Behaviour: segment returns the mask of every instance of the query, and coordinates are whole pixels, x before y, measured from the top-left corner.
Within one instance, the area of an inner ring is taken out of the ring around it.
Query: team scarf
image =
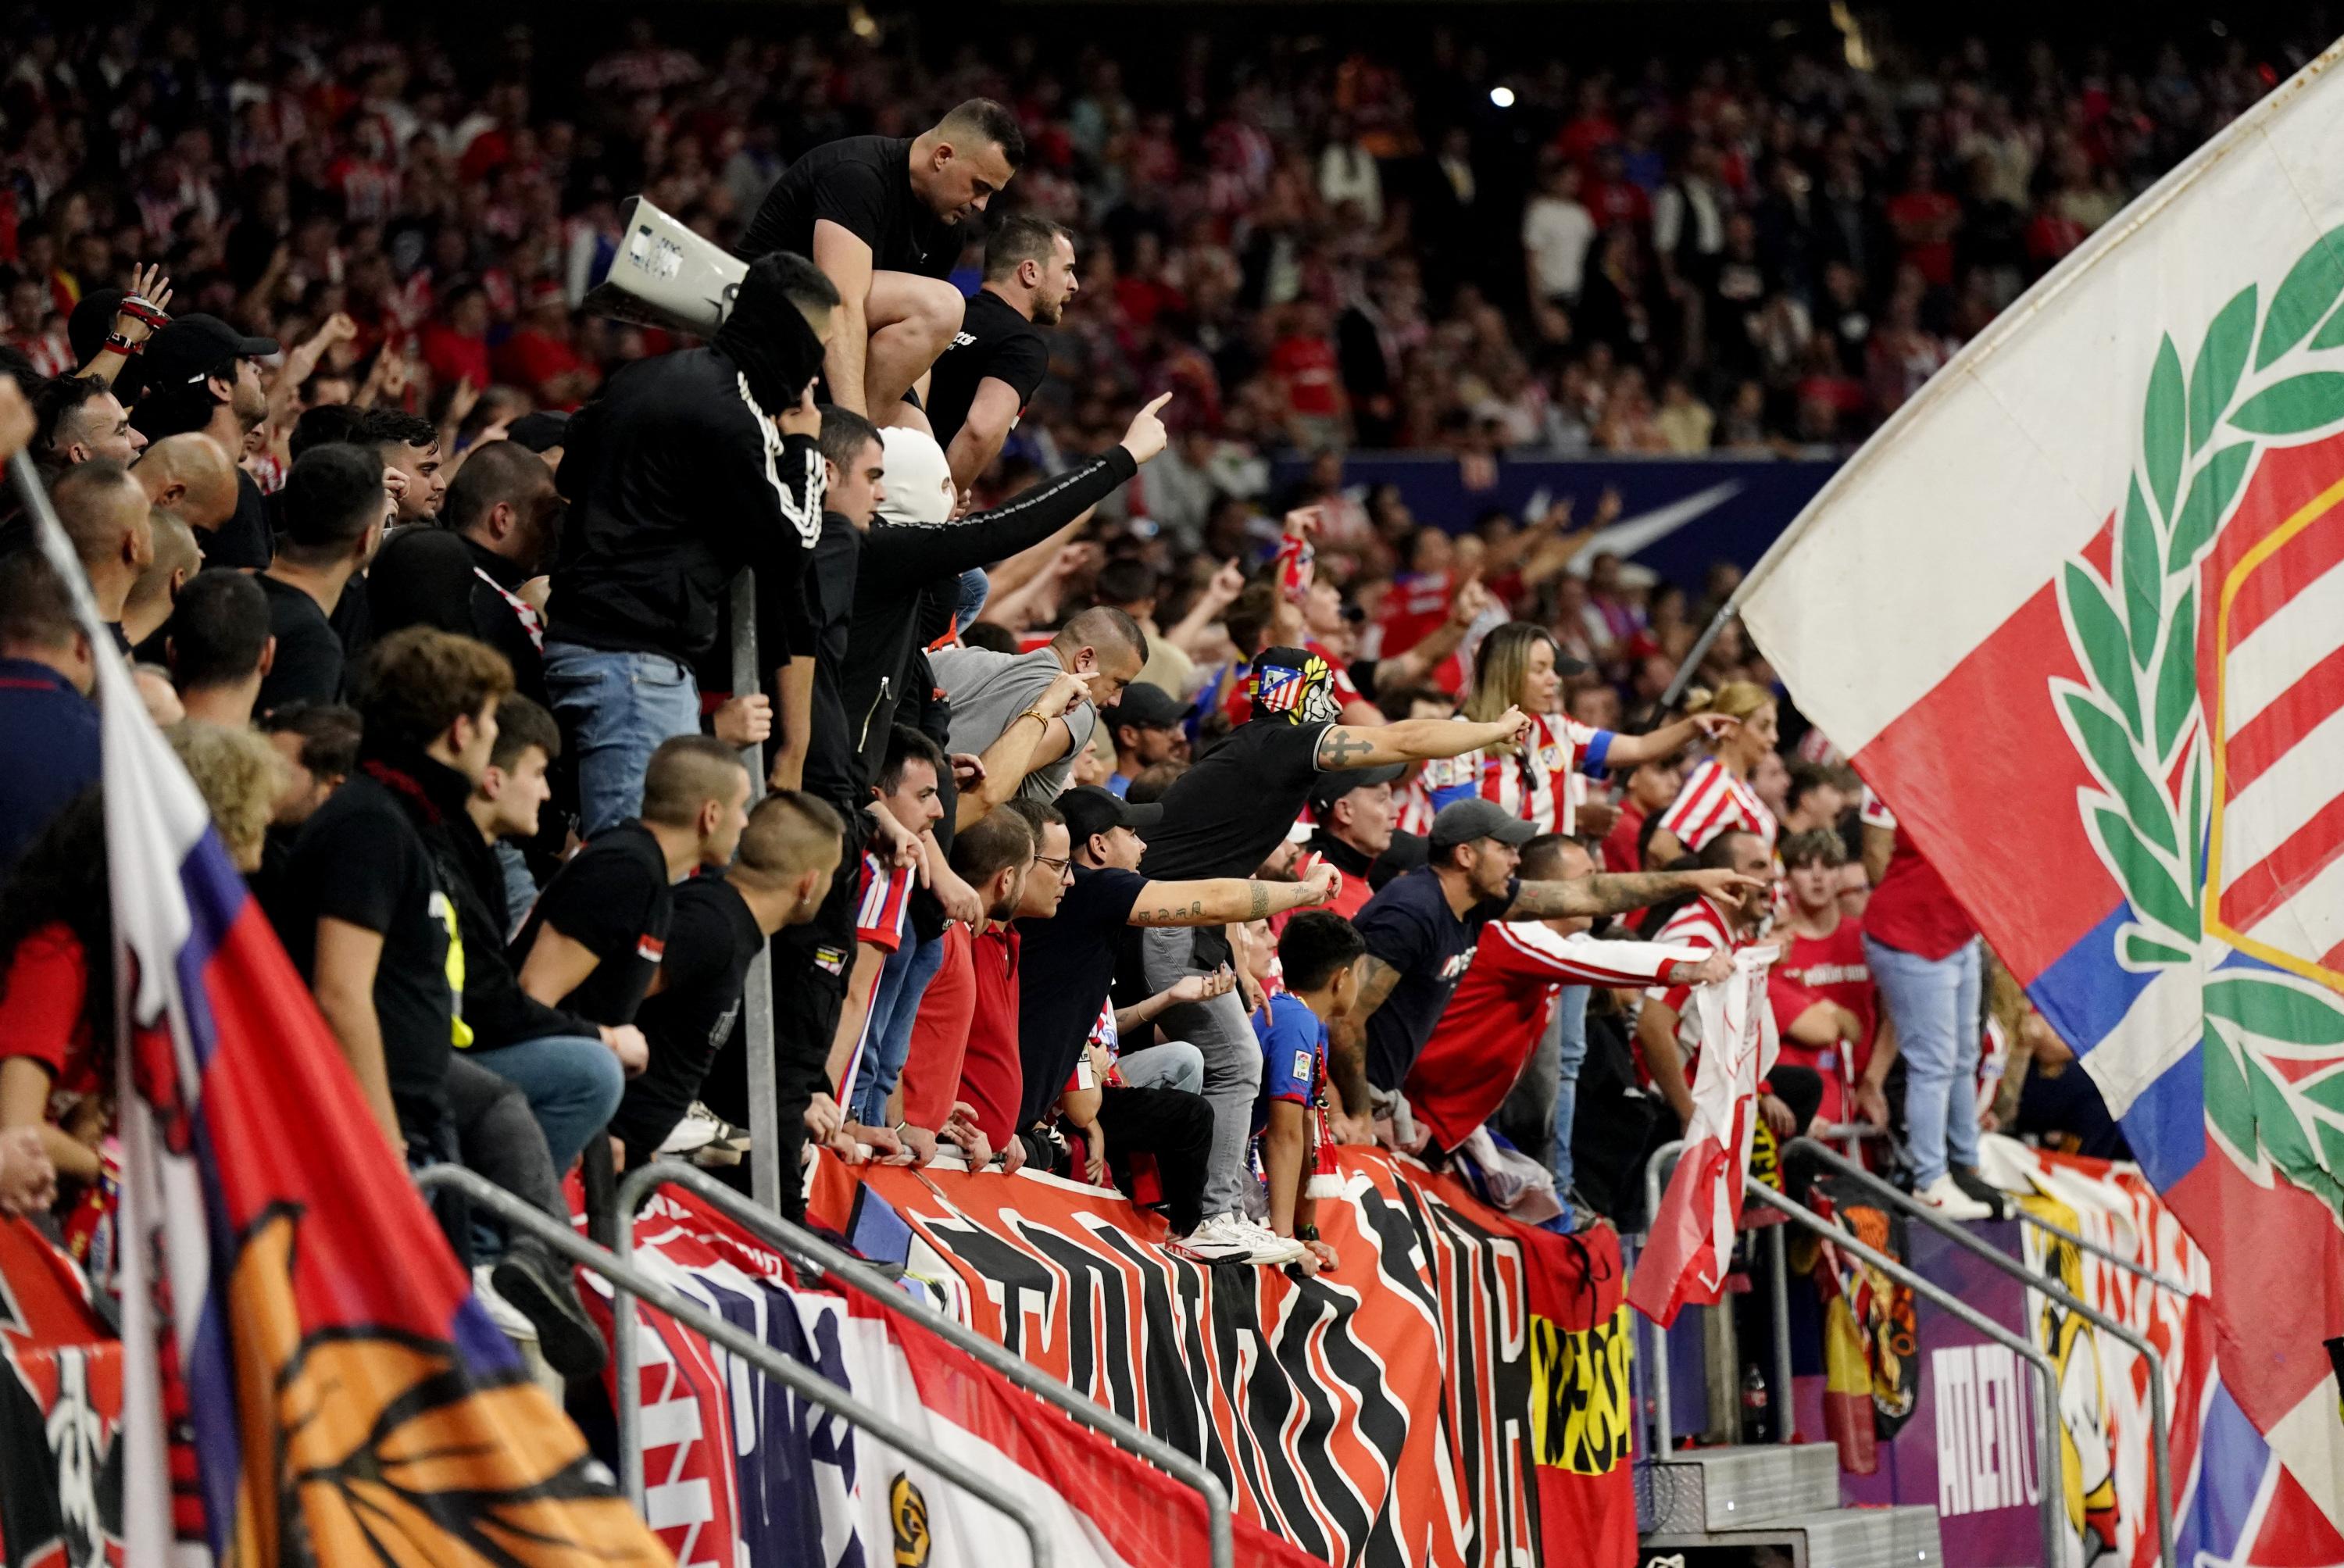
[[[1274,716],[1292,724],[1334,721],[1339,714],[1333,670],[1322,656],[1299,648],[1281,646],[1266,649],[1253,660],[1246,691],[1255,717]]]

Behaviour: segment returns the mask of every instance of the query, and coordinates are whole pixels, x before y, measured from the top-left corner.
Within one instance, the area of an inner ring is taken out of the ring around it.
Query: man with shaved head
[[[792,164],[768,191],[738,248],[750,260],[781,249],[810,257],[836,287],[841,298],[823,370],[831,402],[884,424],[926,422],[899,403],[950,343],[962,323],[964,298],[945,278],[961,253],[969,225],[1014,176],[1025,155],[1025,139],[1014,112],[981,97],[963,102],[936,125],[912,137],[854,137],[815,147]]]
[[[121,624],[126,600],[139,577],[153,561],[153,541],[146,496],[122,463],[98,457],[69,469],[50,487],[53,503],[89,582],[101,618],[109,625],[118,647],[126,653],[130,646]]]
[[[152,543],[151,561],[130,589],[122,612],[122,633],[135,648],[157,632],[169,619],[182,587],[200,570],[201,557],[195,533],[183,518],[168,509],[150,506],[147,515]]]
[[[132,470],[154,505],[170,509],[197,531],[199,547],[234,513],[237,503],[237,468],[218,444],[202,432],[191,431],[164,438],[147,447]]]

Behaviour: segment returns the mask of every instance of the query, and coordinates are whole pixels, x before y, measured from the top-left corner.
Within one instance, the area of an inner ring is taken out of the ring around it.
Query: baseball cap
[[[1526,843],[1537,834],[1537,825],[1511,814],[1487,799],[1474,798],[1451,803],[1436,814],[1430,837],[1430,853],[1438,856],[1455,847],[1486,837],[1517,846]]]
[[[1117,703],[1102,710],[1100,715],[1110,730],[1126,723],[1139,727],[1166,728],[1181,725],[1195,710],[1193,704],[1184,705],[1156,684],[1136,681],[1125,687]]]
[[[571,415],[564,410],[533,412],[513,420],[507,428],[507,439],[526,450],[541,454],[550,449],[563,444]]]
[[[246,335],[217,318],[202,312],[177,316],[147,341],[140,364],[142,390],[146,394],[170,392],[207,378],[232,359],[275,355],[280,349],[277,339]]]
[[[1065,792],[1054,803],[1065,816],[1072,843],[1079,846],[1092,836],[1123,826],[1140,832],[1158,824],[1164,816],[1160,802],[1137,806],[1096,785],[1083,785]]]
[[[1397,782],[1408,771],[1406,763],[1381,766],[1320,774],[1313,783],[1308,797],[1314,816],[1324,818],[1336,802],[1357,789]]]

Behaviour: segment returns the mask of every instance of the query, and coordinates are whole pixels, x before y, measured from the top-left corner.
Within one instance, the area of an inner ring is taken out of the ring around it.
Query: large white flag
[[[1856,763],[2104,1092],[2148,1175],[2209,1257],[2228,1388],[2344,1546],[2344,1440],[2325,1341],[2344,1330],[2344,51],[2333,47],[2264,98],[2102,229],[1959,354],[1827,486],[1744,588],[1748,625],[1803,710]]]

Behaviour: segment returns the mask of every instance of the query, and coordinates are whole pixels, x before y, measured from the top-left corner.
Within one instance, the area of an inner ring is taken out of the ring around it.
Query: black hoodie
[[[739,571],[752,566],[778,589],[795,581],[803,557],[819,537],[825,481],[819,446],[811,436],[782,436],[766,417],[789,406],[769,404],[751,389],[769,378],[761,355],[747,364],[713,346],[656,356],[624,367],[569,424],[557,486],[571,503],[552,580],[547,641],[610,650],[663,653],[688,666],[712,646],[718,627],[717,606]]]

